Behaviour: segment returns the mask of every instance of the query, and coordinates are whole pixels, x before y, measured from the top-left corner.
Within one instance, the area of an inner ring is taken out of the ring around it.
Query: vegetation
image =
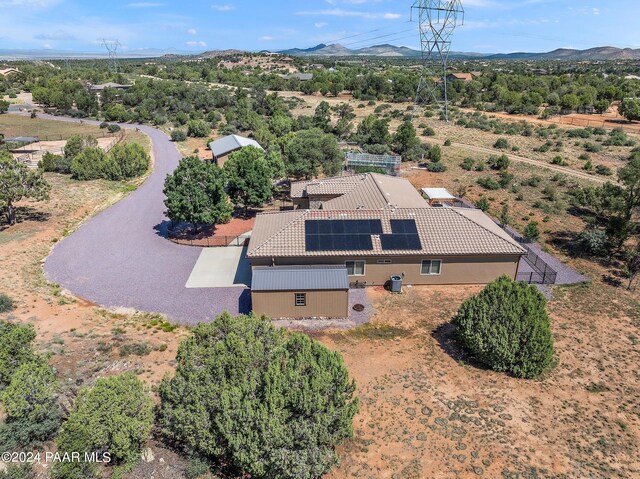
[[[4,293],[0,293],[0,313],[6,313],[10,312],[15,308],[15,304],[12,298],[6,294]]]
[[[458,334],[465,347],[481,362],[496,371],[508,372],[517,377],[526,378],[535,378],[548,369],[553,360],[554,350],[549,318],[546,311],[546,301],[540,292],[533,286],[517,282],[505,276],[491,283],[479,294],[465,301],[461,306],[454,319]]]
[[[232,206],[226,193],[224,175],[221,169],[211,162],[205,162],[196,157],[188,157],[182,159],[173,174],[167,176],[164,187],[166,214],[173,221],[182,221],[192,224],[197,233],[199,225],[207,225],[227,223],[231,220]]]
[[[114,466],[113,477],[120,477],[134,466],[139,457],[142,446],[149,436],[153,422],[153,407],[151,397],[145,392],[143,383],[132,374],[128,373],[123,375],[98,379],[92,387],[81,390],[76,400],[74,407],[56,440],[59,453],[69,452],[92,453],[97,452],[110,454]],[[82,461],[57,463],[52,472],[52,477],[58,479],[80,479],[99,477],[96,464],[87,462],[81,457]]]
[[[249,207],[260,207],[272,197],[272,171],[265,158],[265,154],[262,150],[252,147],[248,147],[232,153],[224,165],[224,172],[227,182],[227,192],[232,202],[247,211]]]
[[[210,324],[201,324],[194,329],[193,336],[183,341],[178,350],[176,375],[163,381],[160,388],[161,401],[159,423],[167,438],[189,452],[215,461],[220,466],[226,465],[257,478],[318,478],[338,463],[334,447],[353,434],[352,419],[358,409],[358,400],[353,397],[355,386],[349,378],[341,356],[303,334],[289,333],[274,327],[268,319],[243,316],[233,317],[225,313]]]
[[[17,217],[15,203],[24,199],[30,199],[36,201],[41,201],[48,200],[49,196],[50,187],[40,171],[32,171],[25,165],[14,159],[11,154],[6,151],[0,151],[0,211],[6,215],[7,220],[10,225],[14,225],[17,221]]]

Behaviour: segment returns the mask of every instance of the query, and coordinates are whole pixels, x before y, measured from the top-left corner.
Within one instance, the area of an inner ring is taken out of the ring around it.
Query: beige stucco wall
[[[252,292],[252,301],[254,313],[259,316],[264,315],[274,319],[287,318],[348,318],[349,299],[348,301],[348,290],[319,291],[302,291],[295,291]],[[307,293],[307,306],[303,307],[295,306],[295,293]]]
[[[481,256],[435,257],[426,256],[416,257],[396,257],[362,258],[355,257],[343,258],[276,258],[275,266],[290,265],[308,265],[319,264],[344,265],[345,261],[364,260],[366,263],[364,276],[353,276],[349,278],[350,282],[361,281],[371,286],[376,285],[384,285],[392,275],[398,275],[405,274],[404,284],[425,285],[486,284],[496,279],[503,274],[515,279],[520,257],[516,256]],[[437,259],[442,260],[441,274],[436,276],[424,276],[420,274],[422,260]],[[271,266],[271,260],[251,260],[252,266]],[[391,260],[392,264],[379,264],[377,260]]]

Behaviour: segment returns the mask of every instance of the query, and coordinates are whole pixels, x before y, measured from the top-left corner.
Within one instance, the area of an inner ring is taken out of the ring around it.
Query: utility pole
[[[118,72],[118,65],[117,50],[119,46],[121,46],[120,42],[116,39],[117,40],[109,40],[103,39],[103,45],[106,49],[109,55],[110,69],[112,73],[117,74]]]
[[[451,45],[451,39],[456,26],[464,24],[464,9],[460,0],[416,0],[412,7],[412,20],[414,9],[418,15],[419,27],[422,55],[422,72],[415,100],[416,105],[433,102],[442,108],[447,122],[449,118],[447,83],[447,66]],[[442,79],[433,81],[441,75]]]

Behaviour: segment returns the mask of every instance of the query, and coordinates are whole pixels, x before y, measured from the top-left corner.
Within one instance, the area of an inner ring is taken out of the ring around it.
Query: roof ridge
[[[453,211],[460,216],[470,222],[478,226],[488,232],[495,237],[501,240],[502,242],[513,246],[514,244],[492,231],[488,228],[481,224],[466,216],[459,211],[455,208],[446,208],[441,211],[448,210]],[[520,246],[518,242],[518,248],[519,247],[524,250],[521,245]],[[493,221],[488,215],[486,216],[492,221]]]
[[[295,210],[296,212],[301,211],[301,213],[296,215],[293,219],[272,235],[255,248],[251,249],[252,253],[257,251],[265,246],[265,245],[278,236],[285,230],[288,228],[300,218],[306,216],[308,212],[313,210]]]

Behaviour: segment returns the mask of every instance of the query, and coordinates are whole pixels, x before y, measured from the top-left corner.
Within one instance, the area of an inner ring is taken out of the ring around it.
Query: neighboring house
[[[212,154],[212,158],[215,164],[222,167],[227,157],[232,153],[245,147],[250,146],[263,150],[260,144],[254,140],[236,135],[229,135],[214,141],[209,144]]]
[[[474,75],[471,73],[452,73],[448,75],[447,76],[447,81],[450,82],[457,81],[455,80],[461,81],[465,83],[472,81],[474,79]]]
[[[94,85],[90,84],[89,87],[90,91],[96,93],[100,93],[106,88],[111,88],[119,90],[126,91],[134,85],[126,85],[110,82],[104,84]]]
[[[0,75],[6,77],[10,75],[20,73],[20,70],[10,67],[11,68],[1,69],[0,70]]]
[[[256,312],[276,318],[313,317],[336,317],[336,306],[340,306],[343,318],[349,315],[343,299],[344,286],[357,287],[386,285],[393,276],[399,276],[406,285],[433,285],[486,284],[504,274],[515,279],[524,249],[480,210],[460,208],[432,208],[406,180],[369,174],[292,185],[292,192],[311,199],[312,206],[317,198],[319,208],[257,215],[247,256],[258,279],[254,280],[257,290],[252,292]],[[284,281],[272,279],[288,274],[310,278],[332,276],[332,282],[322,283],[323,290],[311,279],[299,279],[283,287],[275,287]],[[307,298],[322,297],[322,301],[315,302],[311,313],[297,303],[303,296]]]
[[[423,188],[422,191],[426,198],[428,202],[431,206],[438,205],[448,204],[452,204],[456,202],[457,198],[453,195],[445,188]]]
[[[300,81],[312,81],[314,76],[313,73],[290,73],[288,74],[281,75],[282,78],[286,80],[297,79]]]

